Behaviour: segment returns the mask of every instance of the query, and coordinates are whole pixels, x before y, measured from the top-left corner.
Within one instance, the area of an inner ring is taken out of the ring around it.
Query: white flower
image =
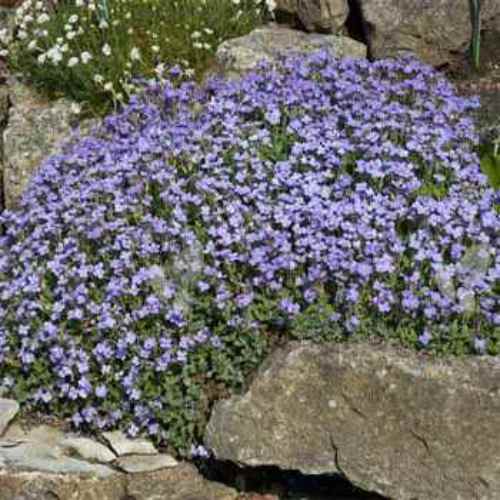
[[[27,47],[29,51],[32,51],[36,49],[37,47],[37,41],[35,40],[31,40]]]
[[[157,65],[154,70],[157,75],[160,76],[162,75],[165,69],[165,68],[164,64],[161,64],[161,63]]]
[[[199,31],[195,31],[191,34],[191,38],[195,39],[195,40],[201,37],[201,33]]]
[[[41,64],[42,64],[46,61],[46,57],[47,57],[45,53],[43,53],[38,56],[37,61]]]
[[[102,53],[106,56],[110,56],[111,54],[111,49],[110,45],[106,43],[102,48]]]
[[[89,52],[85,51],[83,53],[82,51],[81,57],[82,63],[86,64],[88,62],[92,59],[92,55]]]
[[[69,23],[73,24],[77,22],[78,20],[78,15],[74,14],[75,15],[70,16],[68,20]]]
[[[232,0],[232,3],[235,5],[239,5],[241,2],[241,0]]]
[[[81,107],[78,103],[72,102],[71,105],[70,109],[73,114],[79,114],[81,111]]]
[[[76,36],[76,32],[74,31],[69,31],[68,33],[67,31],[66,37],[68,40],[72,40]]]
[[[68,62],[68,67],[70,67],[70,68],[78,64],[79,60],[78,57],[71,57]]]
[[[75,3],[76,6],[79,7],[83,7],[84,5],[84,0],[76,0]]]
[[[160,47],[157,45],[153,45],[151,48],[152,52],[157,53],[160,51]]]
[[[50,18],[46,13],[41,13],[37,18],[37,22],[38,24],[42,24],[47,22],[51,19]]]
[[[109,27],[109,25],[106,20],[102,19],[99,23],[99,28],[101,29],[105,29]]]
[[[93,3],[89,3],[88,5],[88,9],[91,11],[95,11],[96,9],[96,5]]]
[[[65,44],[61,46],[61,50],[64,54],[65,53],[69,50],[69,47],[67,43],[65,43]]]
[[[17,33],[17,37],[21,40],[23,40],[27,38],[28,36],[27,32],[23,30],[21,30]]]
[[[1,50],[0,51],[0,57],[6,57],[8,55],[8,51],[7,49],[3,49]]]
[[[140,60],[141,58],[140,52],[138,48],[137,47],[133,47],[130,53],[130,56],[131,60]]]
[[[55,46],[50,49],[47,53],[48,58],[55,64],[58,64],[63,58],[62,51],[61,53],[60,47],[56,46]]]
[[[98,84],[101,84],[104,80],[103,76],[99,74],[95,74],[93,78],[94,82]]]
[[[113,83],[111,82],[107,82],[104,86],[104,90],[108,91],[112,91],[113,89]]]
[[[38,10],[42,10],[44,5],[45,4],[41,1],[37,1],[35,5],[35,8]]]

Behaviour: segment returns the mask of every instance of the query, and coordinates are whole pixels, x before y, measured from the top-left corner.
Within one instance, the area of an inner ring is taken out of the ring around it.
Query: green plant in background
[[[494,140],[480,147],[480,158],[481,168],[484,174],[488,176],[489,181],[492,187],[496,189],[500,189],[500,135]]]
[[[480,49],[480,35],[481,21],[480,17],[481,5],[481,0],[469,0],[470,13],[472,28],[472,34],[470,48],[470,52],[473,64],[476,70],[479,69]]]
[[[10,69],[21,74],[32,84],[52,97],[65,96],[80,103],[84,114],[103,116],[118,105],[127,102],[130,95],[136,92],[139,79],[160,78],[166,66],[178,65],[200,79],[213,64],[216,47],[226,39],[244,35],[263,22],[270,12],[267,0],[61,0],[54,9],[49,9],[45,1],[25,0],[16,11],[16,34],[13,41],[0,43],[3,55],[7,54]]]

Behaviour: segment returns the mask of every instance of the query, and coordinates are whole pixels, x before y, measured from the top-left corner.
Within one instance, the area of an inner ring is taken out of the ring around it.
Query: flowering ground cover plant
[[[85,111],[104,115],[110,108],[110,104],[124,103],[136,88],[135,77],[151,78],[162,72],[165,63],[178,63],[200,76],[211,63],[217,46],[226,39],[247,33],[262,21],[273,6],[273,1],[267,0],[58,0],[54,9],[47,0],[25,0],[17,10],[15,40],[9,40],[6,32],[4,36],[2,55],[7,56],[11,69],[20,72],[36,86],[54,95],[62,94],[81,102]]]
[[[0,241],[0,373],[4,388],[28,405],[66,417],[82,428],[126,428],[131,435],[144,432],[184,454],[199,443],[215,386],[239,391],[248,373],[260,363],[275,335],[312,340],[355,340],[374,335],[438,353],[500,353],[498,192],[489,187],[474,150],[478,139],[469,112],[478,102],[457,96],[448,81],[416,60],[338,60],[322,52],[307,56],[287,58],[277,70],[265,66],[237,81],[209,80],[202,86],[183,80],[179,68],[171,69],[167,83],[147,86],[120,113],[106,118],[94,134],[46,161],[26,192],[19,209],[1,214],[4,235]]]

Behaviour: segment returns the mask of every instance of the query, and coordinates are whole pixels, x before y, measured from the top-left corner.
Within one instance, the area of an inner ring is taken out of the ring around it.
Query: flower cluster
[[[134,77],[153,77],[162,71],[163,64],[181,63],[187,71],[200,74],[208,65],[218,45],[226,39],[248,32],[270,14],[271,3],[267,0],[189,0],[166,2],[155,0],[75,0],[57,3],[55,8],[48,2],[40,0],[25,0],[16,11],[16,25],[13,41],[4,33],[0,33],[0,56],[7,56],[12,67],[51,91],[59,90],[99,112],[105,102],[123,103],[137,90]]]
[[[26,400],[62,414],[71,412],[74,424],[105,428],[128,425],[129,433],[147,432],[190,449],[205,394],[203,383],[211,379],[233,387],[264,352],[258,338],[280,325],[290,329],[323,310],[328,327],[350,337],[369,329],[374,333],[394,332],[417,345],[457,352],[499,352],[499,298],[495,291],[500,274],[498,202],[498,194],[488,186],[472,148],[478,140],[468,113],[478,102],[456,96],[452,86],[430,68],[411,58],[377,61],[339,60],[321,52],[285,59],[279,70],[265,66],[237,81],[209,80],[202,87],[190,82],[175,84],[180,68],[170,69],[171,82],[146,87],[121,113],[106,118],[94,133],[44,162],[16,211],[4,211],[0,219],[5,231],[0,243],[0,375],[16,380],[12,390],[25,395]]]

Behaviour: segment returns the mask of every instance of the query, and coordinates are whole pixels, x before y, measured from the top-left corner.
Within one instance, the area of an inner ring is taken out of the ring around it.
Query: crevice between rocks
[[[5,172],[4,137],[4,132],[8,125],[9,119],[9,112],[12,105],[8,89],[5,83],[0,82],[3,87],[0,91],[0,214],[5,208],[5,180],[4,182]],[[0,235],[4,233],[3,226],[0,224]]]
[[[195,463],[201,475],[207,480],[221,483],[233,488],[243,494],[274,495],[281,500],[289,499],[304,500],[382,500],[386,498],[374,493],[365,491],[355,486],[340,474],[321,474],[315,475],[304,474],[296,470],[287,470],[274,466],[245,467],[229,461],[224,461],[211,458],[206,460],[199,460]]]
[[[370,40],[373,34],[373,26],[369,23],[368,23],[364,17],[361,2],[361,0],[348,0],[349,12],[348,17],[345,23],[345,27],[347,31],[348,36],[366,45],[367,47],[367,57],[371,62],[373,59]]]

